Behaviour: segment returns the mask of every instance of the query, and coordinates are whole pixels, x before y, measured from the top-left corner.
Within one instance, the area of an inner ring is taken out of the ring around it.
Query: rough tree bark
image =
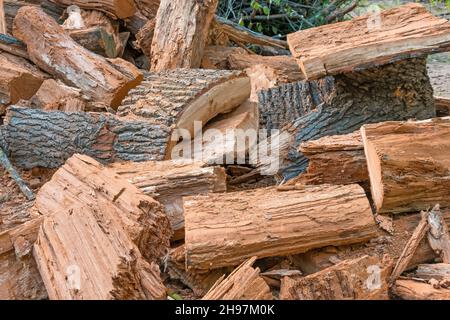
[[[18,12],[14,22],[13,35],[27,45],[27,50],[31,60],[38,66],[45,71],[69,84],[77,87],[94,100],[116,108],[128,92],[142,81],[143,77],[139,70],[132,64],[120,59],[107,60],[87,50],[73,40],[69,36],[56,21],[44,13],[41,9],[34,7],[22,7]]]
[[[136,35],[136,42],[137,46],[141,49],[145,56],[149,59],[151,59],[152,55],[151,47],[156,23],[156,19],[151,19],[142,27]]]
[[[434,120],[399,122],[386,122],[362,126],[361,130],[371,185],[371,193],[378,213],[389,213],[410,212],[426,210],[439,203],[442,207],[450,205],[450,156],[447,151],[450,146],[449,138],[450,132],[450,119],[444,118],[438,118]]]
[[[204,163],[187,160],[179,161],[156,161],[137,163],[133,162],[125,163],[116,163],[108,166],[122,178],[126,179],[146,194],[151,196],[163,204],[174,232],[171,240],[177,240],[184,239],[184,214],[182,202],[182,197],[208,193],[211,192],[226,192],[226,174],[223,168],[217,166],[213,167],[205,167]]]
[[[219,279],[202,299],[203,300],[273,300],[274,298],[268,285],[260,275],[260,271],[259,268],[253,268],[252,266],[256,260],[256,257],[252,257],[238,267],[227,277],[223,276]]]
[[[288,41],[291,52],[298,62],[307,79],[316,79],[327,75],[331,75],[369,68],[409,57],[415,57],[441,51],[447,51],[450,47],[450,24],[447,19],[434,17],[422,4],[411,3],[383,11],[378,16],[372,13],[358,17],[348,21],[326,25],[301,31],[288,35]]]
[[[138,161],[163,160],[165,153],[167,138],[170,134],[169,129],[159,125],[154,125],[146,121],[119,117],[106,113],[97,113],[46,111],[10,106],[7,112],[2,129],[2,134],[11,159],[19,166],[26,168],[40,167],[51,168],[59,167],[70,157],[76,153],[86,154],[102,162],[112,162],[122,160]]]
[[[388,284],[387,279],[392,269],[392,260],[388,257],[382,260],[376,257],[367,255],[360,258],[350,260],[346,260],[326,269],[305,277],[293,279],[289,277],[284,277],[281,284],[280,295],[280,300],[341,300],[345,299],[368,300],[388,300]],[[379,271],[378,275],[374,274]]]
[[[362,188],[356,185],[342,186],[307,187],[299,190],[278,191],[274,188],[269,188],[222,194],[210,194],[205,196],[185,197],[184,202],[186,233],[186,266],[201,269],[211,269],[236,265],[253,256],[264,257],[286,255],[305,252],[311,249],[332,244],[336,245],[363,242],[376,235],[376,226],[373,219],[369,203]]]
[[[426,70],[426,60],[422,58],[405,60],[368,70],[339,75],[334,77],[334,89],[325,103],[319,106],[314,110],[302,116],[284,127],[278,135],[280,139],[279,149],[282,161],[280,170],[285,179],[291,179],[306,169],[308,159],[296,149],[302,142],[320,138],[324,136],[350,133],[357,130],[364,124],[390,120],[425,119],[435,117],[435,112],[433,92]],[[258,167],[263,170],[272,163],[273,159],[269,158],[261,158]]]
[[[148,19],[152,19],[156,17],[158,9],[160,4],[160,0],[134,0],[135,3],[140,12]]]
[[[182,2],[167,0],[162,0],[160,4],[156,18],[155,30],[152,45],[151,70],[156,71],[179,68],[199,68],[208,37],[209,28],[212,21],[218,4],[218,0],[207,0],[203,1],[189,0]]]

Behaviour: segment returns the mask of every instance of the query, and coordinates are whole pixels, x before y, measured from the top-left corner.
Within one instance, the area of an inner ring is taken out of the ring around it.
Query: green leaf
[[[264,6],[263,9],[263,13],[267,16],[271,15],[270,14],[270,8],[266,6]]]

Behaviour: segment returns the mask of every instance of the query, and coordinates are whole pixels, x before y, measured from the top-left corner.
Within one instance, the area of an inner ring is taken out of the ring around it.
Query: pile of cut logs
[[[289,34],[286,41],[260,35],[214,15],[218,0],[105,0],[101,1],[71,0],[0,0],[0,158],[2,163],[0,198],[0,299],[359,299],[450,299],[450,239],[447,225],[450,221],[450,97],[434,97],[427,69],[427,55],[450,50],[450,23],[429,13],[422,5],[413,3],[380,12],[375,26],[370,15]],[[257,132],[264,129],[271,134],[239,143],[238,132]],[[198,132],[218,132],[226,136],[225,145],[204,136],[197,142]],[[269,144],[278,152],[260,153]],[[248,48],[256,48],[265,55],[258,55]],[[8,200],[15,191],[17,201]]]

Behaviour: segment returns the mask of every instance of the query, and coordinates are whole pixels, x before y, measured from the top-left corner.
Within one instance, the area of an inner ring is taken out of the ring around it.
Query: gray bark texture
[[[288,141],[283,141],[280,152],[282,161],[280,170],[285,180],[290,179],[305,171],[309,160],[299,151],[298,147],[302,142],[320,138],[324,136],[347,134],[359,129],[363,124],[374,123],[391,120],[405,120],[413,118],[420,120],[435,117],[436,115],[433,96],[433,90],[426,70],[426,58],[413,58],[362,71],[343,74],[334,76],[334,89],[328,98],[314,110],[301,116],[284,127],[281,131],[288,134]],[[264,159],[258,167],[264,167],[269,159]]]
[[[76,153],[86,154],[103,163],[121,160],[139,161],[154,160],[163,160],[165,151],[170,132],[169,128],[159,124],[153,124],[147,121],[122,118],[106,113],[65,112],[57,111],[46,111],[10,106],[5,119],[5,123],[1,129],[10,158],[19,166],[26,168],[40,167],[53,168],[59,167],[71,156]]]

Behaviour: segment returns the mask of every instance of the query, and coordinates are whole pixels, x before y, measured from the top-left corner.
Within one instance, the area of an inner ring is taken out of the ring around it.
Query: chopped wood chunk
[[[433,120],[398,122],[386,122],[368,125],[364,125],[361,130],[371,185],[371,193],[378,213],[416,212],[420,210],[426,210],[439,203],[442,207],[450,205],[450,156],[446,150],[450,150],[450,142],[448,138],[450,131],[450,118],[438,118]]]
[[[260,271],[259,268],[253,268],[252,265],[256,261],[256,257],[252,257],[237,268],[227,277],[223,277],[217,281],[207,294],[201,299],[206,300],[272,300],[274,299],[269,287],[260,275]]]
[[[221,194],[210,194],[203,196],[185,197],[183,202],[185,215],[187,267],[202,269],[212,269],[227,266],[234,266],[255,255],[261,257],[280,256],[305,252],[311,249],[331,245],[337,245],[364,242],[375,236],[377,231],[368,200],[362,188],[356,185],[332,186],[306,187],[299,190],[277,191],[275,187]]]
[[[383,11],[378,14],[367,14],[348,21],[326,25],[296,32],[288,35],[288,41],[291,52],[298,62],[307,79],[316,79],[324,76],[364,69],[392,62],[396,60],[443,51],[448,51],[450,47],[450,24],[447,19],[434,17],[423,5],[415,3],[408,4]]]
[[[81,89],[83,93],[94,100],[116,108],[128,92],[142,81],[143,77],[139,70],[132,64],[120,59],[108,60],[87,50],[73,40],[58,23],[40,9],[35,7],[22,7],[15,16],[13,35],[27,45],[27,50],[31,60],[38,66],[52,75],[62,80],[67,84]]]
[[[387,278],[392,269],[392,260],[388,257],[381,259],[367,255],[356,259],[343,261],[333,266],[302,278],[298,278],[284,277],[281,282],[280,299],[285,300],[341,300],[345,299],[366,300],[374,299],[381,300],[388,300],[388,287]]]
[[[393,290],[396,295],[405,300],[450,300],[450,289],[436,289],[430,284],[412,280],[397,280],[395,284],[395,288]]]
[[[169,222],[158,202],[140,192],[136,187],[117,177],[113,172],[87,156],[75,155],[55,173],[50,181],[42,187],[38,194],[35,205],[38,212],[44,216],[44,221],[34,248],[34,255],[50,299],[158,299],[165,298],[165,288],[161,281],[158,266],[154,263],[160,260],[167,253],[171,234]]]
[[[360,133],[358,131],[347,135],[327,136],[320,139],[305,142],[300,145],[299,151],[303,153],[309,161],[307,171],[291,181],[300,182],[306,184],[348,184],[365,182],[369,180],[366,161],[364,153],[364,149]]]
[[[218,2],[218,0],[206,0],[202,1],[188,0],[181,2],[169,0],[161,0],[156,19],[156,23],[152,45],[151,70],[156,72],[170,69],[181,68],[196,68],[200,67],[204,49],[207,43],[209,27],[214,17]]]
[[[184,239],[184,215],[182,197],[208,193],[211,192],[226,192],[226,177],[225,170],[219,166],[209,167],[205,167],[205,163],[188,160],[181,160],[177,161],[169,160],[170,161],[146,162],[139,163],[133,162],[110,164],[110,168],[122,178],[126,179],[146,194],[151,196],[163,204],[174,232],[171,240],[177,240]]]
[[[136,8],[133,0],[98,0],[94,1],[90,0],[50,0],[50,1],[59,5],[65,6],[76,5],[84,9],[91,10],[95,10],[103,12],[114,18],[126,18],[132,16],[135,12]]]

